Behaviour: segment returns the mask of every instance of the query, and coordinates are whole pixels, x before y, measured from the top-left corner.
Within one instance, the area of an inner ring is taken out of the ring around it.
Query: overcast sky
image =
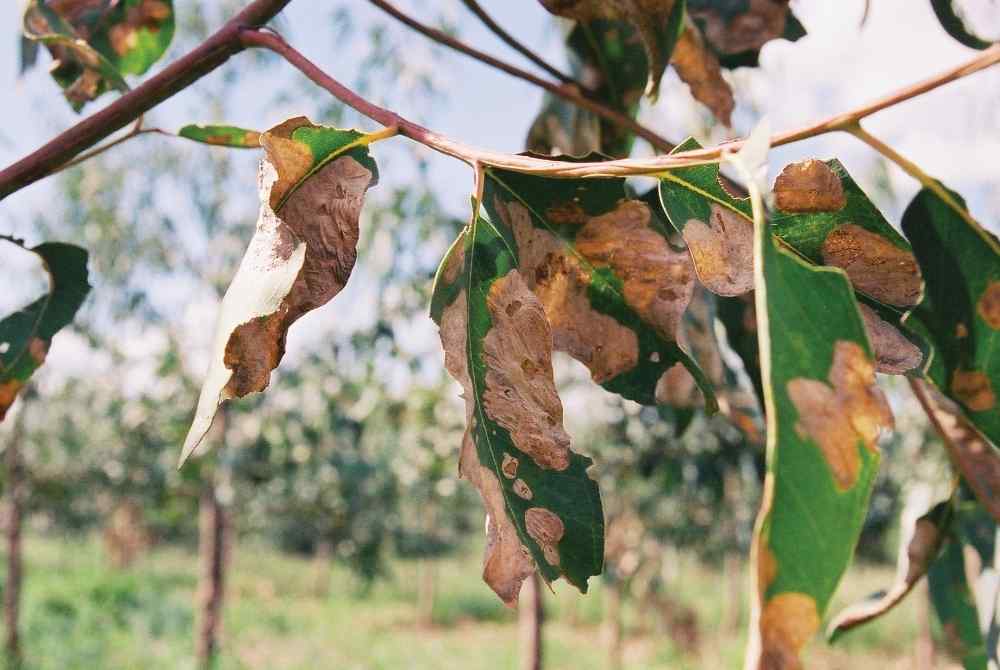
[[[777,40],[764,48],[760,69],[743,69],[730,76],[737,89],[735,128],[705,134],[707,113],[691,101],[685,87],[669,72],[657,107],[642,110],[642,120],[676,141],[692,133],[704,141],[744,135],[765,115],[775,131],[795,127],[852,107],[972,58],[975,54],[943,33],[925,0],[872,0],[869,20],[859,28],[864,0],[803,0],[792,4],[810,34],[794,44]],[[997,161],[1000,150],[1000,67],[960,81],[870,118],[866,125],[872,132],[967,197],[974,215],[996,231],[1000,206]],[[369,92],[376,102],[390,101],[400,113],[466,143],[511,152],[522,150],[525,132],[541,102],[541,93],[531,86],[435,45],[392,23],[387,38],[402,46],[406,76],[389,89]],[[8,165],[76,121],[42,66],[19,79],[15,28],[19,23],[18,2],[0,2],[0,22],[8,36],[0,41],[0,90],[5,91],[0,128],[0,165]],[[894,223],[918,184],[890,165],[887,182],[878,157],[852,137],[833,135],[774,150],[770,159],[772,177],[786,162],[806,157],[839,157],[863,188],[873,194]],[[252,71],[229,119],[211,119],[200,105],[197,91],[184,91],[148,115],[149,124],[173,130],[190,121],[224,121],[264,129],[292,115],[315,112],[315,101],[294,99],[264,107],[257,92],[275,84],[275,77],[296,77],[280,65],[258,75]],[[285,12],[283,28],[292,43],[334,76],[349,81],[365,53],[356,44],[345,50],[332,40],[330,22],[316,19],[317,0],[294,0]],[[398,183],[412,176],[417,155],[426,156],[439,197],[453,215],[465,218],[472,178],[464,164],[417,147],[398,151],[378,146],[376,157],[392,151],[393,161],[382,160],[383,183]],[[560,29],[534,0],[483,0],[483,4],[505,26],[556,64],[563,62]],[[427,20],[447,19],[469,43],[531,68],[466,14],[458,0],[399,0],[398,5]],[[38,183],[0,202],[0,231],[15,231],[35,241],[30,224],[35,214],[48,208],[55,192],[51,181]],[[994,0],[968,0],[987,35],[1000,35],[1000,9]],[[323,7],[347,7],[361,29],[384,17],[363,0],[343,0]],[[407,92],[420,75],[429,75],[448,97],[431,105]],[[23,300],[6,269],[0,279],[0,309],[8,309]],[[248,151],[236,167],[245,174],[246,198],[255,198],[256,158]],[[335,303],[365,304],[362,282],[355,280]],[[158,143],[181,141],[151,136],[135,140],[154,151]],[[178,13],[197,11],[200,2],[177,0]],[[208,349],[209,332],[200,335],[196,348]],[[15,262],[9,252],[0,252],[0,265]],[[896,198],[876,187],[881,179],[890,186]],[[199,308],[200,320],[215,307],[209,302]],[[358,118],[359,126],[373,131],[376,125]],[[223,73],[214,73],[206,79],[206,86]],[[298,336],[293,328],[290,355]]]

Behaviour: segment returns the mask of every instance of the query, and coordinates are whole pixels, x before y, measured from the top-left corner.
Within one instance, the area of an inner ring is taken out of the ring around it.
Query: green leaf
[[[0,422],[14,401],[18,393],[33,373],[44,361],[54,335],[71,322],[89,292],[86,251],[74,245],[62,243],[45,243],[27,249],[22,242],[10,236],[0,235],[0,240],[14,244],[39,256],[51,279],[49,293],[16,312],[0,320]],[[5,282],[16,281],[8,277]]]
[[[555,386],[551,362],[553,333],[542,306],[518,270],[518,248],[513,237],[474,199],[471,223],[452,247],[438,271],[432,301],[432,315],[440,326],[446,368],[463,386],[468,426],[460,458],[460,473],[480,490],[488,516],[488,536],[483,578],[508,605],[516,603],[522,581],[536,569],[549,582],[561,576],[585,593],[589,577],[602,572],[604,541],[603,514],[596,482],[586,473],[592,459],[572,452],[562,422],[562,407]]]
[[[995,444],[1000,444],[1000,412],[997,407],[997,394],[1000,389],[1000,243],[970,217],[961,196],[948,192],[947,201],[938,193],[926,188],[916,195],[903,214],[902,225],[918,259],[926,285],[924,298],[916,311],[917,318],[930,336],[941,365],[932,381],[948,396],[960,404],[974,424]]]
[[[962,547],[958,542],[952,541],[947,544],[942,554],[929,570],[928,577],[933,608],[945,632],[946,642],[950,652],[962,661],[965,670],[987,670],[987,655],[985,641],[979,627],[976,606],[965,575]]]
[[[563,350],[589,367],[594,380],[610,391],[645,405],[664,403],[674,384],[693,382],[701,389],[708,412],[715,412],[716,402],[710,381],[677,342],[677,329],[693,292],[694,278],[688,255],[670,246],[668,235],[645,201],[626,198],[623,179],[554,179],[494,169],[486,170],[483,205],[491,221],[517,249],[518,268],[531,289],[539,296],[552,325],[556,350]]]
[[[52,74],[75,109],[79,111],[86,102],[95,99],[108,90],[127,90],[123,75],[143,75],[166,51],[174,35],[175,23],[172,0],[122,0],[114,3],[73,0],[56,4],[40,0],[30,0],[24,15],[24,33],[28,38],[46,44],[54,60]]]
[[[993,43],[979,37],[967,26],[966,22],[955,7],[954,0],[931,0],[931,5],[941,25],[949,35],[962,44],[970,48],[982,50],[990,47]]]
[[[371,134],[314,125],[303,116],[291,119],[262,134],[259,141],[266,151],[262,161],[260,187],[261,209],[256,232],[222,302],[209,369],[199,397],[197,410],[182,450],[181,464],[200,446],[222,401],[266,389],[274,369],[283,357],[286,333],[296,319],[330,301],[344,287],[356,260],[360,213],[367,190],[378,181],[378,170],[367,148],[370,143],[387,136],[387,132]]]
[[[875,385],[872,354],[849,282],[841,270],[813,266],[778,245],[762,225],[755,235],[755,295],[768,428],[765,491],[752,552],[757,598],[748,662],[754,666],[763,659],[771,659],[772,667],[797,667],[799,651],[818,628],[835,590],[850,562],[863,524],[880,457],[876,440],[880,427],[892,424],[887,403]]]
[[[951,499],[939,503],[918,518],[912,513],[907,520],[909,509],[904,509],[901,525],[902,534],[895,578],[889,589],[877,592],[860,602],[847,608],[835,617],[828,627],[828,639],[832,643],[847,631],[880,617],[900,603],[910,592],[919,580],[924,577],[945,542],[955,506]]]
[[[256,149],[260,148],[260,132],[227,125],[201,125],[189,124],[179,130],[178,135],[191,140],[212,145],[236,148],[243,148]]]

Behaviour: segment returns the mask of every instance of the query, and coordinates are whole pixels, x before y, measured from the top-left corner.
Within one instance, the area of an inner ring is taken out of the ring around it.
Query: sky
[[[657,106],[642,109],[641,120],[675,142],[691,134],[706,143],[744,135],[764,116],[775,131],[797,127],[863,103],[972,58],[975,54],[943,33],[925,0],[872,0],[868,21],[861,27],[864,0],[793,0],[792,6],[810,33],[798,42],[775,41],[764,47],[760,68],[739,70],[730,75],[738,100],[733,129],[709,128],[707,111],[692,102],[685,86],[669,71]],[[516,153],[522,149],[526,130],[541,103],[542,93],[534,87],[439,46],[389,21],[386,36],[404,65],[401,79],[366,92],[373,100],[450,137],[485,148]],[[870,131],[966,197],[974,215],[996,232],[1000,207],[996,156],[1000,155],[1000,66],[952,84],[872,117],[865,125]],[[15,28],[19,23],[18,2],[0,2],[0,23],[9,37],[0,41],[0,90],[7,91],[0,114],[0,165],[8,165],[80,119],[70,111],[42,66],[19,78]],[[255,73],[252,68],[226,119],[215,119],[200,103],[198,89],[184,91],[148,114],[149,124],[173,130],[189,122],[223,121],[264,129],[289,117],[317,109],[315,100],[293,97],[265,105],[261,93],[296,74],[281,66]],[[839,157],[895,224],[918,185],[855,139],[845,135],[830,135],[773,150],[769,165],[771,178],[788,162],[809,157]],[[401,183],[412,176],[419,158],[425,160],[436,192],[449,214],[465,219],[472,182],[467,166],[398,138],[375,148],[384,183]],[[316,19],[317,0],[294,0],[284,13],[280,29],[295,46],[336,78],[351,81],[367,51],[357,40],[338,40],[329,21]],[[497,20],[547,59],[564,68],[561,27],[534,1],[482,0]],[[399,0],[398,6],[425,20],[457,27],[461,39],[531,70],[533,66],[500,42],[465,11],[458,0]],[[51,207],[55,185],[42,181],[0,201],[0,230],[18,233],[35,242],[30,222]],[[322,3],[327,14],[338,7],[349,11],[358,32],[387,19],[364,0]],[[994,0],[969,0],[965,3],[986,36],[1000,36],[1000,8]],[[6,268],[0,278],[0,310],[15,307],[41,280],[11,280]],[[236,164],[245,177],[246,198],[256,198],[256,157],[249,153]],[[211,318],[215,299],[180,297],[199,322]],[[335,303],[366,305],[363,281],[355,278]],[[193,334],[192,348],[206,356],[211,334],[204,327]],[[431,99],[416,94],[423,76],[445,95]],[[0,251],[0,266],[25,267],[33,261]],[[183,141],[149,135],[136,140],[155,150],[158,143]],[[194,0],[176,0],[179,14],[198,10]],[[434,340],[434,328],[427,320],[419,339]],[[376,124],[356,116],[349,119],[365,129],[376,130]],[[337,310],[330,304],[310,319],[326,319]],[[210,74],[201,86],[209,86],[225,73]],[[290,356],[301,337],[293,328]],[[105,95],[88,113],[112,99]],[[197,159],[199,148],[190,151],[194,167]],[[175,48],[165,62],[180,56]]]

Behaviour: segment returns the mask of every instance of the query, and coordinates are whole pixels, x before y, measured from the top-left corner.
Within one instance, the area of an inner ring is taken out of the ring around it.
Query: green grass
[[[335,567],[324,577],[311,562],[275,553],[264,546],[236,545],[229,577],[220,670],[252,669],[423,670],[493,670],[519,667],[516,614],[504,608],[479,579],[478,551],[436,564],[437,586],[430,624],[417,625],[417,590],[422,566],[408,562],[393,563],[390,576],[366,590],[345,570]],[[198,558],[184,548],[159,547],[125,572],[107,568],[98,542],[30,536],[27,540],[21,629],[27,668],[43,670],[181,669],[194,667],[192,636]],[[743,629],[720,631],[726,616],[726,579],[682,555],[670,579],[675,589],[672,595],[698,612],[700,642],[696,652],[685,653],[673,644],[657,614],[626,609],[627,637],[624,652],[626,669],[672,669],[741,668]],[[605,639],[601,632],[602,596],[599,582],[585,598],[560,583],[547,600],[546,669],[599,670],[606,667]],[[884,620],[846,637],[835,649],[818,640],[807,651],[807,668],[876,668],[883,670],[913,667],[914,640],[918,629],[919,598],[914,598]],[[887,569],[858,568],[841,589],[838,604],[886,585],[891,573]],[[329,587],[327,595],[320,595],[320,581]]]

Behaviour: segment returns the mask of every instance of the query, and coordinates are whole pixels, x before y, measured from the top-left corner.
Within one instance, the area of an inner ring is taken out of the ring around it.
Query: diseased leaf
[[[18,393],[33,373],[44,361],[54,335],[71,322],[90,290],[87,268],[88,255],[86,251],[74,245],[62,243],[45,243],[29,248],[10,236],[0,235],[0,240],[17,245],[39,256],[50,278],[50,292],[20,310],[0,320],[0,422],[13,403]],[[8,277],[4,281],[14,281]]]
[[[538,295],[552,328],[555,348],[570,354],[588,367],[594,380],[608,390],[645,405],[669,402],[671,380],[670,370],[685,368],[704,394],[707,411],[712,412],[717,408],[711,385],[697,365],[677,343],[677,329],[693,292],[694,278],[688,254],[670,247],[667,234],[644,201],[626,198],[622,179],[553,179],[488,168],[482,202],[490,220],[517,249],[518,268],[530,288]]]
[[[228,125],[201,125],[189,124],[180,129],[178,133],[179,136],[199,142],[219,146],[225,146],[235,148],[247,148],[256,149],[261,148],[259,132]]]
[[[800,668],[799,651],[816,631],[839,581],[848,566],[861,530],[880,457],[876,442],[881,427],[892,425],[888,405],[874,382],[874,361],[850,284],[840,270],[811,266],[776,243],[763,225],[755,235],[755,292],[767,420],[767,476],[752,554],[756,591],[747,667],[775,669]]]
[[[926,293],[914,315],[931,339],[940,367],[932,372],[931,380],[948,396],[959,403],[979,430],[996,445],[1000,443],[1000,411],[997,406],[997,394],[1000,384],[1000,244],[970,217],[960,196],[952,193],[948,203],[930,189],[922,189],[903,213],[902,227],[912,244],[926,283]]]
[[[992,43],[979,37],[968,27],[966,22],[955,5],[955,0],[931,0],[931,5],[940,24],[950,36],[965,46],[975,49],[982,50],[990,47]]]
[[[727,81],[722,77],[721,66],[717,57],[710,49],[693,21],[688,17],[685,24],[685,29],[678,40],[671,58],[671,62],[681,80],[688,85],[694,98],[706,106],[720,122],[727,126],[731,126],[731,117],[735,102],[732,90]]]
[[[927,411],[930,419],[940,434],[952,463],[981,504],[1000,523],[1000,450],[993,446],[971,422],[956,403],[946,397],[929,382],[913,379],[910,384]]]
[[[586,23],[597,20],[623,21],[629,23],[636,32],[645,52],[649,71],[645,94],[656,98],[660,81],[669,61],[673,45],[677,38],[679,25],[684,12],[684,0],[540,0],[541,4],[553,14]]]
[[[122,77],[128,74],[141,75],[164,54],[172,39],[175,25],[172,0],[122,0],[118,2],[95,2],[91,0],[30,0],[24,15],[24,29],[26,37],[45,43],[54,59],[52,75],[64,90],[66,97],[77,111],[86,103],[108,90],[127,90]]]
[[[627,22],[601,19],[576,23],[566,41],[572,75],[591,88],[595,97],[606,105],[629,116],[635,116],[650,75],[647,57],[633,26]],[[542,110],[531,126],[526,143],[529,150],[544,154],[585,155],[596,151],[612,157],[625,157],[631,150],[635,136],[627,129],[596,116],[558,97],[547,93]],[[684,1],[674,3],[663,36],[662,52],[669,56],[683,27]]]
[[[447,371],[462,385],[467,411],[467,429],[460,459],[460,473],[480,490],[487,512],[487,540],[483,578],[508,606],[516,603],[522,581],[536,569],[549,582],[561,576],[585,593],[588,579],[602,570],[604,538],[603,516],[596,482],[586,472],[593,461],[570,450],[570,440],[563,428],[562,406],[556,391],[551,360],[553,333],[542,305],[519,271],[516,242],[481,209],[478,198],[470,225],[450,249],[436,277],[431,309],[433,318],[439,324]]]
[[[734,198],[723,188],[717,163],[667,171],[660,175],[660,198],[667,216],[686,243],[699,279],[710,291],[723,296],[736,296],[748,293],[753,287],[753,232],[752,215],[749,200]],[[689,139],[676,148],[675,153],[700,148],[699,143]]]
[[[378,172],[366,146],[380,135],[317,126],[301,116],[273,128],[259,138],[266,152],[260,167],[259,187],[261,206],[256,232],[222,302],[209,369],[199,399],[197,410],[183,448],[181,463],[200,445],[222,401],[266,389],[271,373],[283,356],[286,332],[296,319],[329,301],[343,288],[355,264],[359,216],[366,191],[377,182]]]
[[[875,593],[864,600],[845,609],[832,620],[827,629],[828,640],[832,643],[846,631],[880,617],[900,603],[927,572],[944,544],[953,512],[953,502],[949,500],[938,503],[920,517],[909,519],[910,524],[903,524],[896,574],[893,584],[889,589]]]
[[[703,31],[708,42],[717,54],[723,67],[730,68],[758,65],[760,48],[766,43],[779,37],[793,42],[806,34],[801,24],[791,12],[786,1],[778,0],[739,0],[735,2],[728,0],[689,0],[688,5],[690,14]]]

